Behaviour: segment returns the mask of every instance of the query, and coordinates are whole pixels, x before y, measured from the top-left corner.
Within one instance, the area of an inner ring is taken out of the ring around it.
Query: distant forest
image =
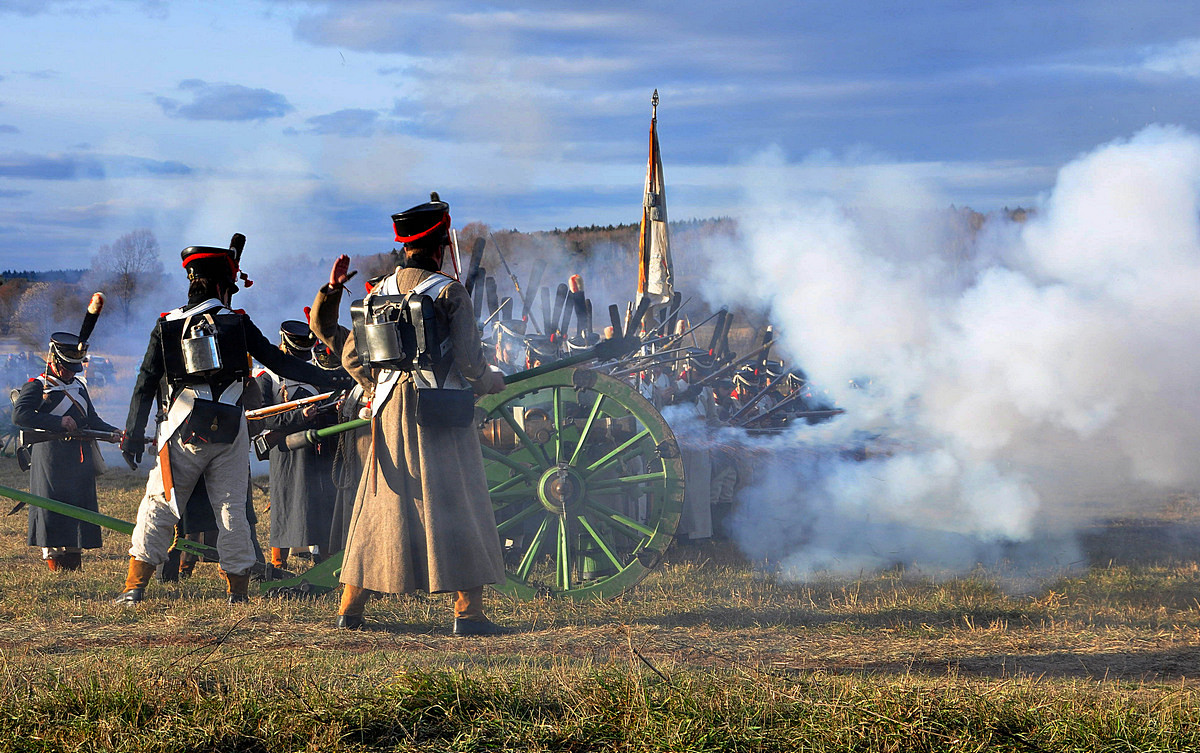
[[[87,271],[86,269],[66,269],[62,270],[36,271],[30,270],[5,270],[0,273],[0,284],[9,280],[24,280],[30,282],[64,282],[70,284],[75,284],[79,282]]]

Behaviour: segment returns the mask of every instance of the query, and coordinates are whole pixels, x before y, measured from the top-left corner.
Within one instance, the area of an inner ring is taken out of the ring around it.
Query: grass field
[[[923,751],[1200,751],[1200,572],[1184,546],[1155,551],[1152,537],[1125,561],[1117,555],[1079,575],[1055,578],[1020,596],[1004,592],[986,572],[937,584],[895,572],[800,585],[781,583],[719,544],[672,549],[668,562],[631,594],[612,602],[509,601],[490,595],[491,617],[521,632],[491,639],[453,639],[446,596],[394,597],[371,602],[367,616],[375,629],[355,634],[333,630],[334,599],[227,606],[214,565],[201,565],[194,579],[177,584],[152,583],[146,603],[132,610],[109,605],[124,576],[128,539],[109,533],[103,550],[86,554],[83,573],[49,573],[25,541],[25,514],[0,518],[0,751],[702,750]],[[142,481],[122,470],[101,477],[102,511],[132,520]],[[8,460],[0,461],[0,484],[24,488],[25,480]]]

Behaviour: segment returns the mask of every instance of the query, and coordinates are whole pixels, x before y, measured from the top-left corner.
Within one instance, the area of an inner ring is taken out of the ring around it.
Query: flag
[[[648,165],[639,240],[639,265],[638,298],[648,297],[654,306],[669,303],[673,295],[673,269],[670,255],[664,180],[656,124],[656,113],[658,94],[656,89],[652,99],[653,109],[650,129]]]

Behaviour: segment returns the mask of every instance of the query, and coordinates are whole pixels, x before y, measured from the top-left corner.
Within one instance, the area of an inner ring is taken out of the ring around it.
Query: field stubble
[[[369,632],[333,631],[334,599],[225,605],[214,565],[202,563],[193,579],[176,584],[151,583],[146,603],[132,610],[108,604],[123,579],[128,539],[108,532],[103,550],[85,554],[84,572],[49,573],[25,542],[25,515],[0,518],[0,751],[101,750],[864,750],[1200,750],[1200,571],[1194,561],[1110,563],[1021,594],[1006,593],[985,571],[938,584],[897,571],[802,584],[785,584],[721,545],[675,548],[664,566],[624,599],[602,602],[488,600],[491,616],[521,632],[491,640],[450,637],[447,596],[386,597],[368,605]],[[132,520],[143,480],[115,469],[100,479],[102,512]],[[24,488],[24,479],[9,461],[1,461],[0,483]]]

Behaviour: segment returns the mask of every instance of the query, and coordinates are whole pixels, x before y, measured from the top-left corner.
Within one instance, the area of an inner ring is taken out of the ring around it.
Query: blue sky
[[[99,246],[136,227],[150,227],[171,255],[188,244],[223,244],[235,230],[248,235],[248,252],[268,258],[373,253],[392,247],[388,216],[437,190],[451,203],[456,225],[475,220],[524,230],[637,221],[644,175],[650,92],[660,89],[659,121],[672,219],[741,214],[756,202],[745,190],[745,172],[767,165],[787,179],[833,193],[855,170],[897,165],[926,181],[946,201],[986,211],[1035,202],[1052,184],[1058,168],[1078,155],[1158,122],[1200,131],[1200,14],[1180,2],[774,2],[646,2],[485,4],[475,2],[72,0],[0,0],[0,268],[82,267]]]

